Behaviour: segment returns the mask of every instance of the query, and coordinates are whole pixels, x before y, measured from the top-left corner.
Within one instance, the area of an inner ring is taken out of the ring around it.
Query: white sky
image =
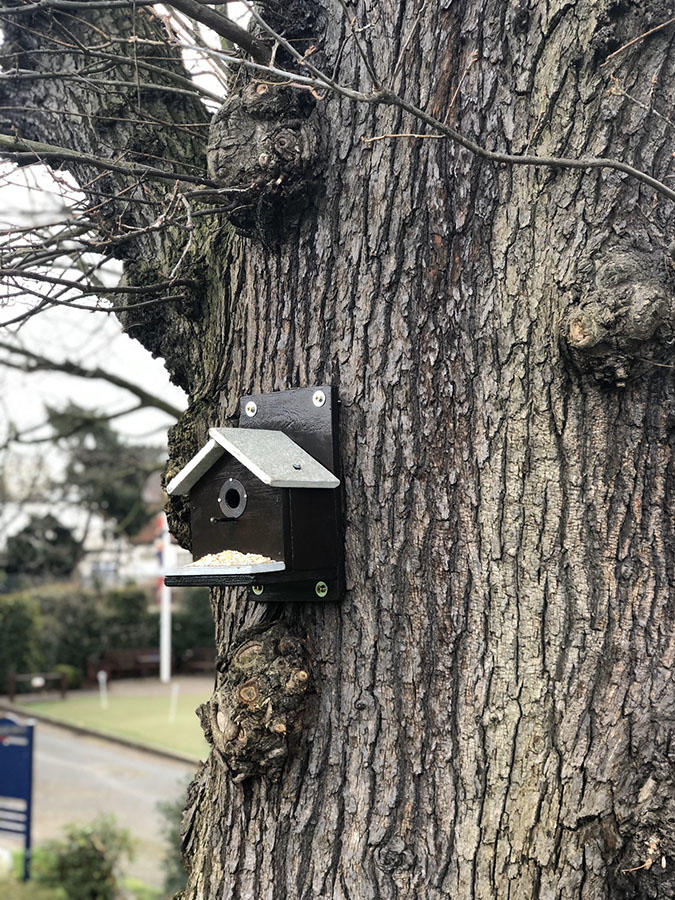
[[[73,360],[88,367],[98,366],[129,379],[139,381],[146,389],[180,407],[185,407],[185,394],[170,382],[162,361],[154,358],[136,341],[123,334],[116,318],[111,314],[56,307],[40,313],[19,326],[2,329],[2,336],[16,336],[26,348],[53,358]],[[45,418],[44,405],[65,406],[69,401],[107,412],[118,411],[134,405],[134,396],[104,381],[88,381],[53,372],[27,374],[0,367],[0,435],[3,439],[10,421],[22,430],[42,423]],[[58,210],[59,197],[51,192],[50,176],[35,167],[14,172],[10,183],[0,187],[0,226],[24,224],[30,218],[53,222]],[[162,445],[166,428],[172,421],[166,414],[156,410],[143,410],[117,420],[117,429],[131,439],[156,441]],[[0,291],[0,314],[3,322],[33,306],[33,298],[5,301]],[[116,275],[111,271],[107,281],[114,283]]]

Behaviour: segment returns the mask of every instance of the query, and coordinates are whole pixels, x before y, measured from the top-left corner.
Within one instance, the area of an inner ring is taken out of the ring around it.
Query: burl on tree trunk
[[[201,714],[214,748],[191,786],[182,828],[189,878],[185,898],[503,900],[659,900],[675,894],[673,627],[674,533],[673,204],[648,186],[615,171],[498,165],[443,139],[410,137],[426,127],[399,108],[286,85],[280,91],[271,75],[240,72],[210,134],[190,147],[201,166],[207,153],[225,214],[201,220],[186,263],[198,286],[189,303],[119,313],[129,332],[165,359],[174,378],[190,392],[190,409],[171,434],[168,479],[203,445],[209,426],[231,424],[242,394],[332,382],[340,397],[347,593],[343,604],[263,605],[230,591],[214,591],[213,608],[220,665],[215,694]],[[389,88],[487,148],[517,154],[611,157],[625,161],[672,185],[675,60],[671,1],[363,0],[356,5],[326,2],[256,3],[256,8],[342,84],[366,92],[373,89],[364,58]],[[135,243],[125,256],[129,279],[167,277],[184,242]],[[161,115],[192,123],[196,113],[174,98]],[[174,532],[189,547],[185,509],[171,502]],[[63,86],[47,81],[41,109],[61,107]],[[124,34],[129,20],[108,9],[105,28]],[[185,161],[187,143],[177,131],[168,159]],[[307,692],[287,692],[289,680],[307,672]],[[74,144],[100,132],[94,119]],[[28,55],[21,65],[54,65]],[[66,126],[52,116],[50,136]]]

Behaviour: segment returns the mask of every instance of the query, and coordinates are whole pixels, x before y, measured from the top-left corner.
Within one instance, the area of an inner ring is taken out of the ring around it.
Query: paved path
[[[114,814],[121,825],[129,829],[136,842],[136,858],[127,867],[127,873],[158,887],[162,886],[163,876],[162,859],[165,847],[164,822],[157,809],[157,803],[181,797],[195,767],[96,739],[79,736],[64,729],[38,722],[36,730],[35,774],[34,844],[60,835],[63,825],[70,822],[86,823],[100,813]],[[5,835],[0,835],[0,841],[4,843]]]

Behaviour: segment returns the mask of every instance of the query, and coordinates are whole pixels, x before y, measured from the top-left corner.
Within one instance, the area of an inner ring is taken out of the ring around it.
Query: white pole
[[[180,685],[178,682],[174,682],[171,686],[170,706],[168,720],[170,724],[175,723],[176,719],[177,711],[178,697],[180,689]]]
[[[171,679],[171,589],[162,581],[160,597],[160,682],[169,683]],[[170,567],[172,558],[170,538],[167,517],[163,513],[162,550],[162,574]]]
[[[97,677],[99,688],[100,705],[103,710],[108,710],[107,674],[106,670],[101,670],[97,672]]]

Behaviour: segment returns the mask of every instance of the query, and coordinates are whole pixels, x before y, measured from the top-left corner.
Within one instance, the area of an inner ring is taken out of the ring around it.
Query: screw
[[[298,471],[302,469],[302,465],[300,462],[296,462],[294,463],[293,464],[293,468]]]
[[[251,589],[254,595],[258,596],[262,595],[264,590],[264,586],[260,585],[252,585]]]
[[[328,587],[326,583],[322,581],[318,581],[315,586],[315,592],[318,597],[323,598],[327,595],[328,591]]]
[[[254,401],[250,401],[246,404],[245,409],[246,414],[249,418],[255,416],[257,412],[257,405]]]
[[[314,393],[313,398],[313,404],[317,407],[322,407],[325,403],[326,397],[323,391],[318,390]]]

